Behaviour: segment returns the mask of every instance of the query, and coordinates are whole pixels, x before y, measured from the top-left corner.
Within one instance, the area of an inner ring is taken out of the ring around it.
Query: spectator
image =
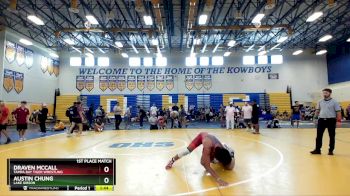
[[[235,108],[232,101],[231,103],[230,101],[230,105],[226,107],[225,111],[226,113],[226,127],[227,131],[231,126],[231,129],[234,129],[235,125],[235,121],[234,116],[235,112]]]
[[[252,111],[252,106],[247,103],[249,102],[245,102],[243,107],[242,108],[242,113],[245,125],[247,129],[247,130],[251,129],[251,125]]]
[[[115,118],[115,130],[119,130],[120,129],[119,127],[122,121],[121,112],[122,114],[122,109],[120,107],[118,102],[117,102],[113,109],[114,114]]]
[[[180,105],[180,115],[179,113],[180,117],[180,123],[182,127],[186,127],[187,129],[187,114],[185,109],[183,105]]]
[[[102,119],[101,118],[97,118],[95,123],[94,128],[95,132],[102,132],[104,128],[104,124]]]
[[[65,130],[66,127],[65,126],[63,122],[59,120],[57,120],[55,125],[54,126],[54,131],[61,131]]]
[[[259,117],[260,109],[256,102],[256,100],[253,101],[252,110],[252,121],[253,127],[255,131],[252,133],[256,134],[260,134],[259,125]]]
[[[104,119],[104,111],[102,106],[101,105],[95,110],[95,114],[96,118],[99,118]]]
[[[346,109],[346,112],[347,120],[350,120],[350,103]]]
[[[42,136],[46,134],[46,122],[48,115],[48,111],[47,106],[44,102],[42,105],[42,109],[39,112],[38,117],[40,128],[41,134]]]
[[[28,129],[29,115],[30,113],[28,108],[26,107],[27,103],[26,101],[22,101],[20,107],[16,108],[12,113],[12,115],[14,115],[16,119],[17,125],[17,130],[19,133],[19,141],[23,141],[25,140],[24,136],[27,129]]]
[[[292,127],[294,127],[294,123],[296,120],[297,124],[297,128],[299,128],[299,124],[300,120],[301,112],[300,110],[301,106],[298,101],[295,101],[295,105],[293,106],[292,107],[292,115],[293,113],[292,117],[291,122]]]
[[[128,130],[129,128],[129,127],[131,120],[131,110],[132,106],[128,106],[130,107],[127,107],[125,112],[124,115],[125,130]]]
[[[174,103],[171,109],[173,110],[170,112],[171,124],[171,128],[172,128],[176,127],[181,128],[182,126],[178,119],[179,117],[179,107]]]
[[[142,107],[138,106],[139,113],[139,117],[140,129],[144,128],[143,127],[143,121],[146,116],[146,112],[145,111]]]
[[[158,118],[157,118],[155,113],[151,113],[151,116],[149,117],[150,129],[151,130],[158,130],[158,125],[157,127],[158,122]]]
[[[9,110],[8,108],[3,101],[0,101],[0,136],[1,138],[1,133],[3,133],[7,139],[5,143],[6,144],[10,143],[11,141],[11,140],[6,129],[7,129],[9,114]]]
[[[93,120],[94,114],[94,104],[91,104],[86,113],[86,117],[88,122],[88,126],[91,128],[92,128],[92,124],[94,119]]]
[[[150,109],[150,115],[157,115],[158,110],[155,104],[154,103]]]
[[[78,134],[81,135],[83,130],[83,123],[82,123],[84,119],[81,103],[79,100],[78,102],[74,102],[74,105],[72,109],[71,119],[72,123],[70,128],[67,134],[68,137],[70,137],[73,133],[75,127],[77,126],[79,131]]]
[[[221,104],[219,111],[219,115],[221,127],[222,128],[226,127],[225,126],[225,107]]]
[[[160,116],[159,114],[158,119],[158,123],[159,129],[163,129],[163,131],[166,127],[165,119],[164,116]]]

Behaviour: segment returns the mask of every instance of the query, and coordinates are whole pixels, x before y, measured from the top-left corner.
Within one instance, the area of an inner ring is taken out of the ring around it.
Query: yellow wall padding
[[[277,111],[282,112],[286,111],[290,113],[291,112],[291,108],[290,95],[287,93],[268,93],[269,95],[270,100],[270,104],[271,106],[275,106],[277,107]]]
[[[62,95],[57,97],[56,108],[56,115],[58,120],[67,121],[67,122],[69,121],[68,117],[66,117],[65,113],[67,109],[68,108],[73,105],[73,103],[77,101],[78,97],[77,95]]]

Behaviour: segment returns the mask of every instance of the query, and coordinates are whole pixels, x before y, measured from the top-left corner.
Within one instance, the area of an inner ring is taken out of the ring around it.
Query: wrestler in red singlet
[[[224,168],[228,170],[232,170],[235,164],[234,153],[232,149],[226,145],[221,143],[214,135],[209,134],[206,132],[200,132],[193,140],[184,152],[179,153],[170,160],[166,167],[166,169],[172,168],[173,163],[182,157],[190,153],[199,146],[203,145],[202,157],[201,158],[201,163],[206,170],[214,177],[220,186],[224,186],[228,184],[219,177],[214,170],[210,167],[210,163],[216,163],[218,162],[222,164]]]

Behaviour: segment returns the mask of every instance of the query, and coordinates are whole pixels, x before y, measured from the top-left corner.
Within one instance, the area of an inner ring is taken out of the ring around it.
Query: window
[[[129,66],[132,67],[140,67],[141,63],[141,59],[138,57],[130,57],[129,60]]]
[[[255,56],[243,56],[243,65],[254,65],[255,63]]]
[[[186,66],[193,67],[191,66],[196,66],[197,62],[197,58],[195,57],[186,57]]]
[[[82,61],[81,57],[70,57],[70,66],[81,66],[82,62]]]
[[[107,57],[99,57],[98,60],[98,66],[102,67],[106,67],[109,66],[109,58]]]
[[[208,66],[209,64],[209,57],[200,57],[200,65],[203,66]]]
[[[93,67],[95,64],[95,58],[92,56],[88,56],[90,57],[85,57],[85,66],[89,67]]]
[[[268,64],[268,57],[265,55],[261,56],[258,56],[258,64]]]
[[[212,59],[212,65],[216,66],[220,66],[223,65],[224,61],[222,56],[213,56]]]
[[[164,67],[167,66],[167,58],[165,57],[157,57],[156,60],[156,66],[160,67]]]
[[[281,55],[272,55],[271,58],[271,64],[282,64],[283,62],[283,56]]]
[[[152,67],[153,65],[153,58],[151,57],[147,57],[143,58],[143,65],[146,67]]]

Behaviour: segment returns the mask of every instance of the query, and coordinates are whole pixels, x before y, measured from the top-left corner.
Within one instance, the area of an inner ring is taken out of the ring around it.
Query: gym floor
[[[255,135],[241,129],[230,131],[219,129],[210,129],[204,130],[217,136],[219,140],[226,143],[234,148],[236,156],[236,166],[233,171],[224,171],[220,166],[212,165],[223,179],[231,184],[226,187],[218,187],[214,180],[206,174],[204,169],[200,164],[201,148],[197,149],[187,156],[175,163],[171,170],[165,170],[165,166],[170,158],[180,150],[185,148],[194,137],[203,130],[197,129],[183,129],[159,131],[138,130],[120,131],[105,131],[101,133],[88,132],[84,136],[67,138],[65,134],[58,134],[0,146],[0,162],[5,163],[7,158],[29,158],[106,157],[117,159],[116,184],[114,192],[9,192],[6,183],[6,164],[0,164],[1,182],[0,195],[56,195],[79,194],[104,195],[108,194],[115,195],[174,195],[200,194],[207,195],[250,195],[254,194],[273,195],[350,195],[349,181],[350,177],[350,130],[343,128],[337,129],[335,156],[327,156],[328,134],[324,135],[323,155],[310,155],[309,151],[314,149],[315,129],[263,129],[261,135]],[[147,147],[122,147],[117,143],[136,143],[139,142],[169,142],[173,145],[162,147],[151,146]]]

